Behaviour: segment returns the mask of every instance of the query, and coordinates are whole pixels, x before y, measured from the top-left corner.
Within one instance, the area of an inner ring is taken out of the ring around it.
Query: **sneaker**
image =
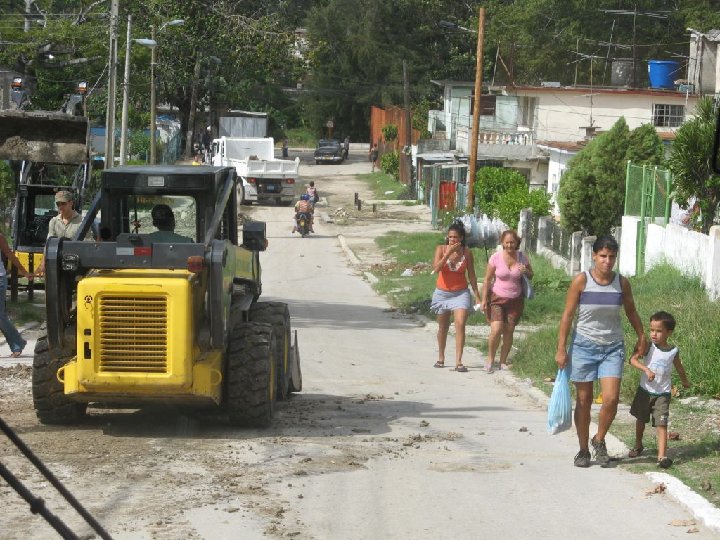
[[[610,460],[608,455],[605,441],[596,441],[594,437],[590,441],[592,446],[595,459],[599,464],[607,464]]]
[[[577,467],[587,468],[590,467],[591,455],[589,450],[580,450],[574,458],[574,465]]]

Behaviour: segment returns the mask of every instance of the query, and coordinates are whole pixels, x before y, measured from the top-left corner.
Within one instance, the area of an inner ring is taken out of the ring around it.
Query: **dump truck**
[[[0,159],[10,161],[14,170],[17,189],[12,226],[12,247],[21,262],[31,272],[40,266],[50,220],[58,214],[53,194],[60,189],[72,191],[75,195],[74,206],[79,213],[82,209],[83,199],[91,178],[91,163],[89,155],[89,123],[87,117],[76,115],[81,110],[74,106],[63,106],[63,110],[58,112],[14,110],[0,110]],[[10,278],[11,294],[13,298],[17,295],[17,269],[13,268]],[[75,94],[67,97],[66,105],[72,102],[77,103],[81,95]]]
[[[221,137],[213,141],[213,165],[235,167],[239,178],[238,187],[238,199],[241,204],[248,204],[254,202],[274,202],[279,205],[292,205],[296,200],[295,190],[299,177],[299,171],[300,159],[291,160],[274,158],[274,139],[270,137],[264,138],[241,138]]]
[[[98,214],[100,241],[48,238],[45,251],[47,335],[38,340],[34,355],[32,383],[34,406],[39,420],[45,424],[68,424],[81,421],[90,403],[135,408],[157,403],[224,411],[232,424],[262,427],[271,423],[275,402],[303,389],[296,333],[292,333],[288,305],[282,302],[259,302],[262,291],[260,254],[267,246],[265,222],[246,220],[238,231],[236,177],[234,168],[202,166],[128,166],[103,171],[98,194],[83,219],[77,238],[85,238]],[[172,217],[173,229],[158,219]]]

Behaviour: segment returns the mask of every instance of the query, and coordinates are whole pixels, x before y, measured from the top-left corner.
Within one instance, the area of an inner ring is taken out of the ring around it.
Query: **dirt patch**
[[[415,434],[403,439],[373,435],[386,423],[386,408],[393,400],[370,394],[331,399],[315,396],[299,396],[281,404],[272,429],[263,431],[241,430],[227,426],[223,418],[212,414],[182,414],[168,407],[140,410],[91,408],[84,424],[71,427],[53,427],[40,425],[34,415],[31,397],[31,367],[21,366],[0,370],[0,414],[84,505],[113,535],[149,533],[151,538],[184,538],[200,538],[186,516],[194,509],[212,507],[227,515],[243,509],[267,519],[266,536],[276,539],[297,533],[306,538],[312,537],[302,523],[285,517],[287,505],[271,488],[278,483],[292,484],[317,475],[363,469],[369,459],[384,456],[402,458],[429,442],[453,441],[456,434]],[[42,496],[51,510],[64,518],[76,532],[87,529],[34,468],[5,437],[0,439],[0,459],[37,496]],[[51,537],[51,531],[6,484],[0,490],[5,506],[0,524],[12,523],[11,530],[4,527],[3,538],[16,539]]]

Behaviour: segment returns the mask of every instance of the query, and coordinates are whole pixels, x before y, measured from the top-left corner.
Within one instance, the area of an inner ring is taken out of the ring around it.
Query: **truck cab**
[[[274,139],[270,137],[262,138],[244,138],[222,137],[213,141],[213,165],[234,167],[238,175],[238,192],[237,197],[240,204],[246,204],[254,202],[274,202],[279,205],[292,205],[296,198],[295,191],[296,185],[299,181],[299,170],[300,160],[274,159]]]

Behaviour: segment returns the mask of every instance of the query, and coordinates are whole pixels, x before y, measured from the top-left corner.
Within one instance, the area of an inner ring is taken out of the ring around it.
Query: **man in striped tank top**
[[[560,321],[556,359],[559,368],[569,367],[571,380],[576,387],[576,404],[574,418],[580,449],[574,460],[574,466],[589,467],[591,462],[589,444],[593,447],[596,462],[602,466],[610,461],[604,439],[616,415],[619,399],[625,352],[621,309],[625,313],[638,338],[633,350],[644,352],[647,348],[647,339],[633,299],[630,283],[626,278],[613,271],[619,250],[616,240],[611,236],[601,236],[593,244],[593,268],[577,275],[573,280],[567,294],[565,309]],[[599,379],[603,401],[599,415],[597,433],[589,440],[594,381]],[[575,326],[569,349],[567,341],[575,317]]]

